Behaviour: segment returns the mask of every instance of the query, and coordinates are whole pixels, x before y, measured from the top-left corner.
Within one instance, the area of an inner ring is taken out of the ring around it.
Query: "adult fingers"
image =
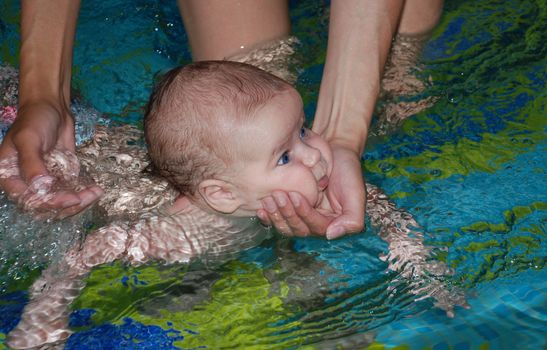
[[[289,192],[288,196],[284,191],[275,191],[271,197],[266,197],[261,201],[265,210],[256,211],[263,224],[274,226],[279,232],[285,235],[302,237],[312,235],[324,236],[328,226],[334,217],[325,215],[314,209],[302,195],[296,192]]]
[[[31,180],[40,176],[48,174],[44,161],[41,154],[41,147],[37,136],[33,134],[27,134],[23,132],[21,132],[16,134],[13,140],[13,145],[16,150],[18,155],[20,176],[26,183],[30,183]]]
[[[79,202],[72,205],[68,205],[68,199],[59,198],[59,199],[64,207],[56,216],[59,219],[63,219],[70,216],[77,214],[83,211],[99,200],[104,192],[99,186],[94,185],[87,188],[81,191],[76,193],[76,195],[78,198]]]
[[[29,208],[35,217],[39,219],[47,219],[51,218],[58,219],[62,219],[79,213],[83,211],[98,200],[103,193],[103,191],[100,187],[93,185],[78,192],[64,191],[55,192],[51,194],[52,197],[46,202],[36,202],[40,205],[34,205]]]
[[[264,197],[261,202],[267,213],[272,226],[274,226],[278,232],[284,235],[290,236],[292,235],[292,231],[289,226],[286,220],[282,215],[275,201],[272,197]]]
[[[290,230],[292,236],[304,237],[310,235],[311,231],[307,224],[297,215],[293,203],[289,199],[286,193],[281,191],[276,191],[272,193],[275,201],[279,209],[280,213],[285,220],[285,222]]]
[[[272,223],[270,219],[267,211],[263,209],[258,209],[257,212],[257,216],[263,225],[268,226],[272,226]]]
[[[289,192],[289,197],[291,200],[291,202],[294,206],[296,214],[308,228],[310,232],[316,235],[325,236],[326,230],[329,224],[333,219],[333,217],[324,215],[311,206],[307,200],[298,192]]]
[[[70,208],[79,205],[81,201],[77,194],[75,193],[63,191],[60,191],[56,193],[52,193],[52,197],[46,202],[42,202],[39,209],[43,211],[59,212],[61,210]]]

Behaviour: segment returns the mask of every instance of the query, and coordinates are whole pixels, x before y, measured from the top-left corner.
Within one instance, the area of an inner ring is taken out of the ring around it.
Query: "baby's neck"
[[[215,212],[213,210],[204,208],[187,197],[179,196],[171,206],[164,211],[159,220],[164,221],[164,225],[158,225],[161,227],[175,226],[183,229],[185,237],[193,241],[195,245],[207,245],[199,248],[208,252],[202,258],[208,259],[211,258],[217,260],[217,258],[231,257],[233,254],[255,246],[270,236],[270,231],[260,224],[256,217],[237,217]]]

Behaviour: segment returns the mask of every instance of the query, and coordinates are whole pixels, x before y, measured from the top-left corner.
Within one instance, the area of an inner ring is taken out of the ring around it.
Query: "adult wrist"
[[[364,151],[366,139],[366,134],[362,137],[357,138],[341,137],[331,137],[327,139],[331,147],[340,147],[353,152],[359,159]]]
[[[54,107],[59,110],[59,112],[70,110],[70,86],[65,86],[66,84],[64,80],[60,81],[50,76],[44,75],[27,73],[21,70],[20,74],[19,95],[19,106],[27,105],[46,104]]]
[[[64,115],[70,115],[70,104],[66,103],[63,98],[59,98],[44,97],[40,98],[35,98],[19,99],[19,110],[28,108],[32,108],[38,106],[48,106],[48,107],[56,110],[59,114]]]

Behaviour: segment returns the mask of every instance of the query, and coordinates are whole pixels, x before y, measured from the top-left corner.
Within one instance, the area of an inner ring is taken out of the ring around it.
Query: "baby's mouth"
[[[329,182],[329,179],[327,175],[325,175],[321,177],[318,182],[318,187],[320,191],[324,191],[328,186]]]
[[[324,191],[327,187],[329,183],[329,178],[326,163],[323,159],[314,170],[313,172],[315,177],[317,180],[317,186],[319,190],[320,191]]]

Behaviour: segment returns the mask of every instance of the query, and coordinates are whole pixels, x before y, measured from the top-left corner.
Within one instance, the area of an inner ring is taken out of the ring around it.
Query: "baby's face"
[[[292,89],[277,96],[257,112],[253,120],[238,128],[236,133],[238,149],[242,151],[240,160],[236,165],[236,177],[233,181],[244,199],[244,203],[235,214],[246,215],[255,215],[257,209],[262,208],[261,199],[271,195],[274,190],[292,191],[301,193],[312,206],[318,207],[326,197],[325,190],[328,185],[331,172],[333,159],[331,148],[324,139],[310,130],[304,127],[304,118],[303,105],[300,97],[296,90]]]

